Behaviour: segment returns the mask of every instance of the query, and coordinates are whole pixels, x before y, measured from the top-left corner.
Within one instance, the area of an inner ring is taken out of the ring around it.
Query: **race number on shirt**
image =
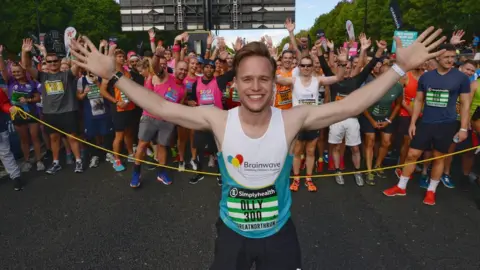
[[[447,107],[449,98],[449,92],[448,90],[436,89],[429,88],[426,93],[426,104],[427,106],[443,108]]]
[[[251,231],[268,229],[273,227],[276,225],[278,217],[278,198],[276,190],[274,186],[270,186],[259,190],[250,190],[238,188],[234,188],[230,189],[227,201],[228,214],[234,223],[235,222],[240,230],[245,231]]]
[[[45,90],[47,95],[53,95],[64,94],[65,91],[64,88],[63,82],[59,80],[55,80],[57,81],[45,81],[44,86]]]

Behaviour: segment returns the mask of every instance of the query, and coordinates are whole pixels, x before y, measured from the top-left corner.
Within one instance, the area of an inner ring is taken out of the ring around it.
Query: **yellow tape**
[[[306,176],[297,176],[297,178],[318,178],[333,177],[339,175],[352,175],[358,173],[365,173],[400,168],[409,165],[419,164],[463,153],[471,151],[480,148],[480,145],[474,147],[436,157],[431,158],[408,163],[369,170],[355,171],[350,172],[334,173],[318,175]],[[59,129],[41,120],[17,107],[17,110],[11,114],[12,121],[16,117],[17,113],[21,118],[26,119],[29,117],[46,126],[64,135],[75,139],[85,144],[96,148],[109,153],[120,156],[124,158],[128,158],[132,159],[126,155],[121,154],[91,143],[80,138],[78,138]],[[168,169],[180,171],[178,168],[166,165],[161,165],[157,163],[151,162],[145,160],[141,160],[133,158],[136,161],[146,164],[161,167],[167,168]],[[185,172],[198,174],[216,176],[220,176],[220,173],[214,173],[201,171],[197,171],[185,169],[180,172]],[[292,175],[290,178],[294,178]]]

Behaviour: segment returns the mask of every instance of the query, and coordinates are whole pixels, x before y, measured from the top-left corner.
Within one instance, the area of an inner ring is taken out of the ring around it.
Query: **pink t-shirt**
[[[153,91],[157,94],[161,96],[166,100],[170,102],[178,103],[182,103],[185,98],[186,93],[185,86],[183,83],[178,84],[176,79],[174,75],[169,74],[168,80],[162,84],[153,85],[151,76],[145,82],[145,87]],[[162,119],[154,116],[145,110],[144,109],[143,115],[158,119]]]
[[[207,85],[203,84],[201,77],[198,77],[197,80],[196,94],[197,100],[197,104],[200,106],[214,106],[218,108],[223,109],[222,98],[222,93],[218,85],[216,78],[213,78]]]

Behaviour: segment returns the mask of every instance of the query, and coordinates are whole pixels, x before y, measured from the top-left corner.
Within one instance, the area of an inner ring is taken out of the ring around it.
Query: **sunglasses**
[[[302,68],[309,68],[313,66],[312,64],[300,64],[299,66]]]
[[[46,63],[58,63],[59,62],[58,58],[57,60],[54,60],[46,61]]]

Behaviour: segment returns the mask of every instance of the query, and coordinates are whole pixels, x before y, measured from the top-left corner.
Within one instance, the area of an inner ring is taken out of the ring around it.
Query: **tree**
[[[120,6],[113,0],[64,0],[60,1],[54,0],[3,0],[7,3],[1,5],[0,12],[0,44],[6,45],[9,51],[19,53],[22,39],[27,37],[31,34],[37,35],[37,24],[36,1],[38,1],[38,8],[40,16],[40,28],[42,32],[46,32],[50,30],[57,30],[62,33],[68,26],[74,26],[79,34],[87,35],[93,42],[97,43],[101,39],[107,39],[110,37],[117,37],[119,46],[127,50],[136,50],[136,45],[143,41],[143,49],[150,49],[149,43],[148,34],[143,32],[122,32],[121,27]],[[169,31],[156,34],[166,41],[165,45],[170,45],[174,37],[180,33],[177,31]]]
[[[345,24],[347,20],[351,20],[354,26],[356,35],[365,31],[364,19],[367,15],[367,28],[366,35],[375,40],[384,39],[391,45],[393,33],[395,28],[389,9],[389,0],[356,0],[357,1],[343,1],[337,4],[333,10],[316,18],[314,23],[308,32],[314,41],[317,30],[322,29],[325,33],[327,38],[334,40],[337,45],[342,43],[346,38]],[[478,5],[478,0],[450,0],[446,1],[430,0],[398,0],[403,16],[403,25],[401,30],[407,30],[422,31],[431,25],[445,29],[444,32],[448,37],[454,30],[462,29],[467,32],[465,38],[468,42],[476,31],[480,35],[480,5]],[[289,41],[287,36],[280,44],[282,46]],[[366,14],[365,5],[366,1],[368,1],[368,10]]]

